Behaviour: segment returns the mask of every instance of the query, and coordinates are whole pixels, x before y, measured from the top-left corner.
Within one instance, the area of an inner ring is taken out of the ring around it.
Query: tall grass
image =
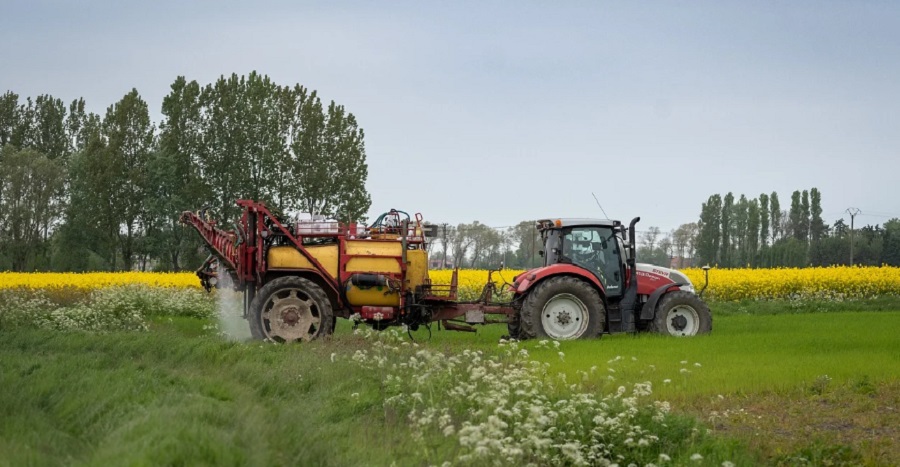
[[[181,317],[173,327],[158,323],[151,333],[118,332],[98,334],[27,329],[0,333],[0,387],[12,389],[0,392],[0,464],[179,465],[440,465],[446,461],[459,465],[485,465],[484,452],[462,440],[477,443],[482,437],[473,433],[482,420],[469,409],[481,407],[485,421],[495,407],[519,408],[484,398],[497,396],[486,392],[460,393],[460,398],[451,398],[445,391],[465,388],[461,383],[429,386],[421,379],[429,370],[436,383],[451,382],[451,373],[440,373],[445,356],[423,357],[420,347],[398,345],[395,356],[385,355],[384,365],[354,357],[373,348],[372,342],[351,336],[303,345],[243,344],[226,341],[216,336],[184,336],[190,322]],[[582,414],[589,420],[614,420],[622,426],[599,432],[610,443],[596,448],[626,459],[658,460],[660,453],[680,463],[697,454],[711,461],[751,459],[740,450],[707,437],[688,417],[669,415],[645,404],[624,416],[632,390],[630,385],[627,393],[586,396],[604,404],[604,412]],[[540,465],[572,465],[571,458],[561,456],[576,445],[565,440],[595,436],[586,431],[553,435],[556,425],[537,424],[533,435],[554,440],[545,459],[532,449],[514,459],[540,459]],[[444,408],[458,431],[450,436],[422,421],[431,406],[417,405],[410,389],[414,386],[439,408]],[[548,410],[568,411],[566,401],[586,401],[570,388],[560,387],[546,395],[539,391],[537,400],[549,403]],[[495,362],[483,381],[494,379],[510,369],[486,354],[482,363]],[[500,437],[503,445],[526,447],[526,439]],[[429,368],[412,368],[412,357],[437,363]],[[456,368],[466,374],[469,367],[459,354]],[[415,420],[408,418],[407,410],[418,410]],[[500,457],[500,464],[519,465]]]
[[[487,460],[544,464],[577,460],[574,449],[592,439],[590,417],[572,418],[559,424],[584,423],[572,437],[537,437],[550,440],[556,451],[510,451],[511,447],[526,444],[515,429],[529,423],[513,410],[525,408],[531,399],[501,401],[502,387],[523,385],[520,369],[533,365],[516,357],[522,349],[539,365],[541,382],[540,401],[569,410],[576,399],[623,409],[620,386],[628,396],[646,381],[652,389],[638,409],[651,410],[654,401],[670,401],[676,410],[704,399],[807,390],[811,394],[824,394],[830,384],[868,388],[900,379],[900,311],[837,312],[834,307],[785,303],[771,314],[736,302],[716,311],[713,334],[687,339],[642,335],[605,336],[598,340],[555,343],[538,340],[498,347],[504,326],[480,327],[477,333],[440,332],[435,324],[430,341],[424,328],[412,334],[418,343],[390,343],[401,351],[393,354],[353,334],[348,322],[341,321],[334,339],[299,345],[232,342],[222,338],[223,325],[216,321],[216,299],[191,291],[186,299],[137,287],[93,293],[74,303],[56,303],[46,297],[0,298],[0,357],[0,465],[44,464],[391,465],[439,465],[445,461],[478,465]],[[750,465],[764,460],[747,451],[743,443],[709,437],[695,419],[671,414],[656,422],[652,410],[630,419],[642,428],[630,432],[658,437],[607,437],[611,454],[643,439],[648,442],[620,460],[661,463],[663,453],[677,464],[719,465],[724,461]],[[490,414],[506,425],[493,450],[478,452],[480,437],[470,435],[503,427]],[[826,462],[843,448],[827,444],[810,455]],[[119,326],[103,317],[118,314],[141,327]],[[890,309],[892,305],[856,306],[848,302],[847,309]],[[455,429],[449,437],[439,422],[445,415]],[[48,313],[66,317],[66,321],[48,321]],[[442,373],[453,360],[457,373]],[[448,392],[472,384],[471,392]],[[606,455],[601,451],[577,451],[585,455]],[[476,381],[461,376],[484,372]],[[122,332],[123,327],[151,332]]]

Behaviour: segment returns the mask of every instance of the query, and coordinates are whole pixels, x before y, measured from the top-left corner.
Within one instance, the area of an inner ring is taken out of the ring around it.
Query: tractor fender
[[[602,297],[605,297],[605,289],[598,279],[592,274],[583,268],[574,265],[561,263],[530,270],[517,276],[512,286],[513,292],[518,295],[525,294],[536,284],[549,277],[563,275],[576,276],[595,286],[600,293]]]
[[[649,296],[648,300],[644,304],[641,310],[640,319],[643,320],[649,320],[654,318],[656,307],[660,298],[668,291],[674,287],[676,290],[680,290],[680,287],[688,284],[677,282],[673,283],[670,283],[657,287]]]

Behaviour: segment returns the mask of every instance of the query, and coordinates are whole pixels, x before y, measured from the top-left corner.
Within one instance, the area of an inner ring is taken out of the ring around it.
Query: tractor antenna
[[[595,194],[593,192],[591,193],[595,200],[598,206],[603,213],[606,219],[609,219],[609,217],[606,213]]]

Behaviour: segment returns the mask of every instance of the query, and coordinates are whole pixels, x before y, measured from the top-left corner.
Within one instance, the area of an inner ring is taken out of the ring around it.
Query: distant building
[[[690,258],[674,256],[670,258],[669,268],[674,269],[683,269],[690,268],[694,267],[695,258]]]
[[[429,269],[453,269],[455,266],[452,257],[448,257],[445,262],[440,255],[436,256],[430,256],[428,264]]]

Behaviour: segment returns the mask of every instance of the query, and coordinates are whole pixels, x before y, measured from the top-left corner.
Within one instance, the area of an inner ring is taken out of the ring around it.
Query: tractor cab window
[[[570,262],[586,269],[598,277],[606,290],[608,296],[616,296],[621,294],[622,286],[621,258],[617,238],[613,229],[606,227],[576,227],[563,230],[561,262]]]

